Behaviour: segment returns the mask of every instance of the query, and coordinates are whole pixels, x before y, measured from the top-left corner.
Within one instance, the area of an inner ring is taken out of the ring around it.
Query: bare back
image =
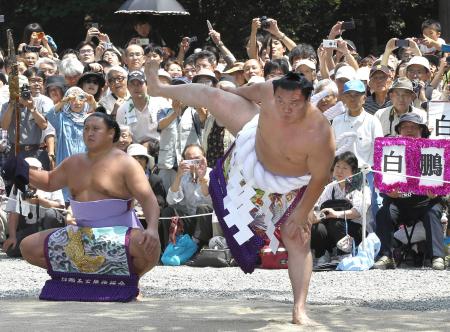
[[[123,152],[113,147],[106,155],[94,161],[90,160],[86,154],[75,155],[66,160],[65,170],[68,175],[68,186],[74,199],[80,201],[89,201],[116,198],[121,199],[130,199],[132,196],[126,185],[126,170],[134,160]]]

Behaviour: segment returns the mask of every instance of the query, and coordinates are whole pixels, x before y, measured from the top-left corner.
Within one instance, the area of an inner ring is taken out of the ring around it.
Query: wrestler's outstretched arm
[[[210,113],[234,135],[240,131],[244,124],[254,117],[259,111],[258,106],[252,102],[235,94],[232,94],[217,88],[213,88],[200,84],[188,84],[168,86],[160,84],[157,72],[160,64],[157,61],[148,59],[145,65],[145,73],[147,78],[148,90],[149,95],[154,96],[160,96],[177,100],[188,106],[197,107],[206,107]]]
[[[67,164],[71,158],[76,158],[76,156],[66,159],[57,167],[51,171],[29,169],[29,183],[38,189],[48,192],[52,192],[63,188],[68,186]]]

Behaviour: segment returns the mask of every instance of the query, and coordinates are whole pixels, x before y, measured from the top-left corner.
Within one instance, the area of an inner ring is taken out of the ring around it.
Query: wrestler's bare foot
[[[139,289],[139,292],[135,299],[136,302],[142,302],[144,299],[144,297],[141,291]]]
[[[148,58],[145,63],[145,67],[144,71],[147,79],[147,91],[150,96],[157,96],[159,95],[159,91],[160,85],[158,74],[158,69],[160,68],[160,64],[157,60],[152,60]]]
[[[299,310],[295,310],[294,308],[293,312],[293,316],[292,323],[294,324],[306,326],[319,326],[321,325],[317,322],[311,319],[307,316],[305,311]]]

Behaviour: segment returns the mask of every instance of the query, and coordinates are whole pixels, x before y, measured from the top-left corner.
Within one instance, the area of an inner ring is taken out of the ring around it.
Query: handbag
[[[200,250],[199,254],[193,260],[188,262],[186,265],[194,267],[227,267],[231,266],[231,261],[232,257],[230,249],[209,249],[205,248]]]

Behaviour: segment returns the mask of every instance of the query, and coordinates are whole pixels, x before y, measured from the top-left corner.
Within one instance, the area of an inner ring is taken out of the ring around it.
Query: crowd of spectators
[[[336,159],[329,179],[345,180],[365,165],[373,166],[374,138],[386,136],[426,137],[427,104],[431,101],[449,101],[448,70],[450,66],[447,60],[439,22],[432,20],[423,21],[419,35],[407,39],[390,38],[383,54],[359,54],[353,41],[346,39],[342,20],[336,23],[320,45],[311,45],[304,41],[298,44],[281,31],[276,20],[255,18],[251,22],[251,32],[246,45],[247,57],[238,60],[224,43],[219,31],[209,30],[209,43],[193,49],[190,38],[184,37],[173,51],[147,19],[139,18],[134,25],[136,33],[125,45],[119,45],[96,25],[87,26],[86,38],[72,49],[61,50],[56,40],[36,22],[25,26],[16,64],[3,51],[0,55],[0,93],[2,140],[0,146],[0,167],[16,149],[15,109],[20,111],[19,151],[37,167],[52,171],[68,156],[86,151],[83,139],[83,122],[87,114],[96,111],[112,115],[120,125],[121,135],[117,147],[137,159],[144,169],[161,206],[161,217],[160,237],[163,250],[169,241],[170,217],[202,215],[185,219],[184,230],[202,247],[213,235],[213,210],[208,191],[208,172],[234,141],[234,137],[204,108],[197,108],[161,97],[150,97],[147,92],[147,79],[143,70],[146,57],[160,61],[159,79],[164,85],[203,84],[214,88],[241,87],[275,79],[291,71],[304,75],[315,86],[311,101],[330,121],[337,143]],[[333,183],[326,187],[316,206],[323,213],[312,229],[312,247],[318,260],[329,263],[331,256],[344,254],[336,246],[340,239],[348,234],[360,242],[362,215],[367,214],[368,230],[375,231],[382,240],[382,255],[374,267],[381,268],[395,268],[392,237],[401,219],[406,224],[418,216],[425,225],[427,246],[425,251],[434,269],[444,269],[444,233],[439,227],[445,206],[443,197],[425,196],[415,200],[407,193],[381,193],[374,187],[373,176],[368,173],[368,184],[350,185]],[[70,193],[64,189],[62,198],[53,199],[56,203],[48,205],[48,197],[38,192],[24,198],[6,184],[4,191],[10,198],[2,210],[2,240],[4,250],[16,256],[18,236],[22,224],[30,224],[28,208],[17,209],[21,201],[51,208],[68,206]],[[16,65],[19,73],[20,98],[18,106],[9,100],[8,78]],[[323,203],[340,199],[349,201],[352,206],[339,210]],[[421,129],[416,136],[406,133],[406,129]],[[33,227],[33,232],[43,227],[43,223],[34,221],[40,227]],[[206,159],[207,168],[201,167],[200,159]],[[362,208],[362,199],[367,201],[365,212]],[[60,219],[59,214],[52,224]]]

